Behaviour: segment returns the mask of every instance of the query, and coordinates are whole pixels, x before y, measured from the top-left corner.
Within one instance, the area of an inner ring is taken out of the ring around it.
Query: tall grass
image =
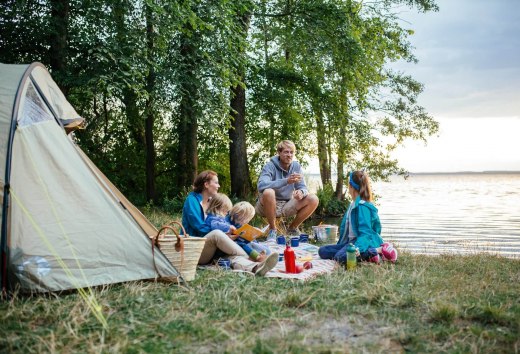
[[[11,299],[0,303],[0,353],[69,352],[96,353],[208,353],[317,353],[413,352],[428,353],[518,353],[520,346],[520,260],[481,254],[466,256],[447,255],[427,257],[401,252],[398,263],[381,265],[365,264],[350,272],[338,267],[332,274],[304,282],[255,277],[247,273],[218,270],[198,270],[196,279],[187,286],[151,282],[132,282],[95,288],[94,292],[108,322],[108,327],[105,331],[76,291],[60,294],[32,295],[14,294]],[[150,208],[145,214],[158,226],[178,217]]]
[[[307,353],[314,352],[412,352],[457,353],[462,352],[513,353],[519,351],[520,315],[520,261],[486,255],[426,257],[403,253],[396,265],[364,265],[348,272],[339,268],[331,274],[304,283],[277,279],[258,278],[248,274],[225,271],[200,270],[188,287],[154,282],[133,282],[97,288],[95,292],[109,324],[108,330],[103,330],[77,293],[25,296],[17,294],[9,301],[0,304],[0,352],[86,352],[90,353],[113,352],[211,352],[258,353],[281,352]]]

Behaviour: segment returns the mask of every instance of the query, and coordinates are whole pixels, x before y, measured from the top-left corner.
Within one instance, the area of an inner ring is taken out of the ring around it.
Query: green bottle
[[[356,248],[351,242],[347,247],[347,253],[346,268],[347,270],[351,270],[355,268],[356,266],[357,261],[356,256]]]

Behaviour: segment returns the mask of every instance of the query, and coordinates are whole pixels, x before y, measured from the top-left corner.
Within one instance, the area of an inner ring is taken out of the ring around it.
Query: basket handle
[[[171,227],[175,225],[179,226],[183,233],[184,238],[188,238],[189,236],[186,231],[182,224],[180,222],[172,220],[164,226],[169,226]]]
[[[151,239],[152,253],[153,264],[156,271],[159,277],[162,277],[157,268],[155,260],[155,246],[159,247],[159,243],[158,241],[162,233],[166,233],[166,230],[171,229],[176,236],[177,240],[175,247],[176,251],[181,253],[181,268],[183,267],[184,259],[184,240],[180,237],[178,232],[170,226],[166,225],[161,227],[158,232],[156,236]]]
[[[175,236],[177,237],[177,241],[175,244],[175,250],[178,252],[183,252],[184,250],[184,242],[182,238],[180,236],[178,231],[172,227],[168,225],[163,225],[159,230],[155,238],[154,239],[154,244],[158,246],[159,246],[158,241],[161,237],[162,234],[166,234],[166,232],[168,229],[172,231]]]

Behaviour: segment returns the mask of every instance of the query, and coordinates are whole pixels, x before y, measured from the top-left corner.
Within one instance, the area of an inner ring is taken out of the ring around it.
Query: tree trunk
[[[179,109],[180,113],[180,119],[178,129],[179,140],[178,155],[177,182],[177,187],[180,188],[190,186],[193,182],[197,174],[198,162],[198,151],[197,131],[198,127],[197,118],[195,114],[193,105],[195,104],[187,91],[181,100]]]
[[[146,104],[145,133],[146,163],[146,200],[157,202],[155,179],[155,168],[156,154],[154,142],[154,123],[155,119],[154,100],[154,94],[156,79],[155,71],[153,64],[149,64],[149,70],[147,78],[147,88],[148,96]],[[147,5],[146,10],[147,31],[146,29],[147,47],[147,55],[149,63],[153,63],[154,59],[154,43],[153,16],[151,7]]]
[[[322,185],[329,184],[331,183],[331,170],[329,157],[328,153],[327,142],[327,132],[321,109],[315,105],[314,110],[316,119],[317,127],[317,134],[318,156]]]
[[[338,138],[338,149],[337,156],[338,160],[337,165],[337,180],[336,184],[335,195],[338,200],[343,200],[343,187],[345,179],[344,166],[346,161],[347,143],[347,134],[346,129],[347,119],[342,119],[340,123],[340,130]]]
[[[61,88],[66,96],[68,92],[68,87],[64,84],[62,79],[65,74],[67,59],[69,11],[69,0],[50,0],[51,10],[51,17],[50,24],[52,28],[50,34],[49,61],[53,76],[57,78]]]
[[[154,145],[154,131],[153,133],[155,119],[153,109],[151,106],[149,111],[148,111],[145,123],[146,151],[146,197],[148,201],[152,200],[157,203],[156,187],[155,180],[155,169],[156,153]]]
[[[196,86],[196,47],[193,43],[197,40],[195,33],[190,36],[183,35],[180,52],[185,75],[183,79],[180,83],[181,86],[180,91],[182,95],[179,108],[180,115],[177,130],[179,141],[177,161],[177,188],[189,187],[193,182],[197,174],[198,164],[198,148],[197,131],[198,127],[197,118],[197,106],[198,90]],[[188,27],[188,34],[190,30]]]
[[[347,99],[347,80],[343,75],[340,93],[340,115],[341,119],[339,121],[339,133],[337,137],[338,147],[337,156],[338,160],[337,167],[337,180],[335,192],[335,195],[338,200],[343,200],[343,187],[345,179],[344,168],[348,154],[349,146],[349,140],[347,129],[350,120],[348,100]]]
[[[129,132],[131,137],[136,143],[136,148],[139,154],[146,153],[146,146],[148,137],[146,135],[146,129],[143,123],[142,113],[139,105],[137,92],[131,87],[127,87],[123,90],[121,99],[124,105],[124,112],[126,117],[125,128]],[[113,13],[116,32],[116,37],[118,42],[123,45],[127,40],[126,36],[128,30],[125,23],[126,10],[124,4],[120,1],[113,2]],[[109,108],[105,106],[105,115]],[[138,186],[134,186],[134,188],[141,188]],[[108,126],[108,120],[105,124]]]
[[[245,124],[246,120],[245,116],[246,94],[243,85],[238,84],[230,90],[232,95],[230,104],[231,108],[231,125],[228,133],[230,140],[229,148],[230,166],[231,190],[231,194],[239,198],[244,198],[250,194],[252,189],[247,158],[247,149]],[[242,37],[247,38],[250,21],[250,12],[238,17],[242,27]],[[245,82],[245,67],[240,67],[240,81]],[[240,55],[245,56],[245,50],[243,50]]]
[[[251,193],[251,184],[247,156],[246,136],[245,125],[245,90],[242,86],[238,85],[232,89],[231,109],[232,121],[229,131],[230,145],[230,166],[231,188],[231,194],[239,198],[244,198]]]

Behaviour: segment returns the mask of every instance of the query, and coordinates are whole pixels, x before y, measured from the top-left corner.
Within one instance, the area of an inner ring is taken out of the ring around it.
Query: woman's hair
[[[360,171],[352,171],[349,176],[349,185],[357,191],[359,192],[361,199],[369,202],[373,202],[373,196],[370,179],[366,171],[358,170]]]
[[[249,202],[243,201],[235,204],[232,208],[230,212],[230,217],[232,222],[238,225],[243,225],[247,223],[254,217],[255,213],[255,208]]]
[[[192,186],[194,191],[201,194],[205,187],[205,183],[210,181],[214,176],[218,176],[217,173],[211,170],[205,170],[198,174],[195,179]]]
[[[221,193],[218,193],[210,199],[206,213],[221,216],[226,216],[228,212],[232,209],[233,206],[231,201],[226,195]]]
[[[286,147],[292,148],[293,151],[296,151],[296,147],[294,143],[292,141],[288,140],[284,140],[277,144],[276,148],[278,153],[279,153],[285,149],[283,148],[288,148]]]

